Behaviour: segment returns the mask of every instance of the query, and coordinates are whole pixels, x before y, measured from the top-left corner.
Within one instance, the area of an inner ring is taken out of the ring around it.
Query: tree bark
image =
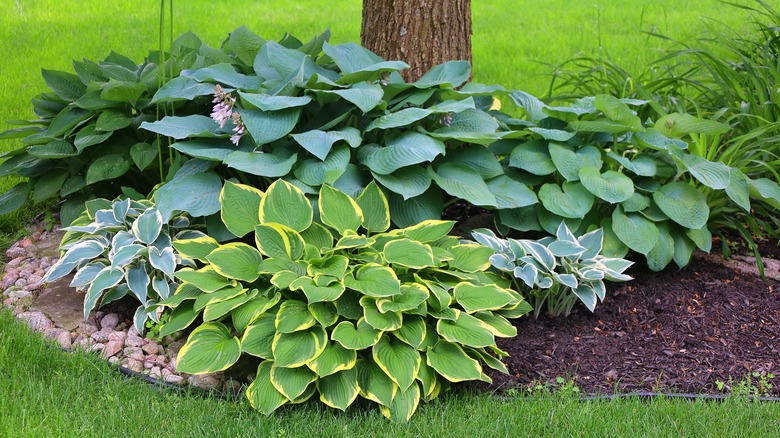
[[[361,38],[363,46],[387,60],[400,60],[409,64],[410,68],[402,72],[406,81],[414,81],[432,67],[449,60],[465,60],[471,63],[471,36],[472,28],[470,4],[472,0],[363,0]]]

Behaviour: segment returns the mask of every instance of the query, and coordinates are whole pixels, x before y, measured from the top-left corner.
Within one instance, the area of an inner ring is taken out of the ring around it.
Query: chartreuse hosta
[[[574,236],[563,221],[557,229],[556,237],[546,237],[539,240],[515,239],[500,239],[489,229],[481,229],[471,232],[475,240],[493,249],[496,253],[490,257],[490,262],[496,269],[508,273],[517,287],[533,306],[537,318],[546,304],[550,316],[568,315],[579,299],[590,311],[594,310],[598,300],[604,301],[606,290],[604,281],[621,282],[631,280],[630,276],[622,273],[634,263],[621,258],[610,258],[601,255],[603,244],[603,229],[597,229],[579,237]]]
[[[182,257],[199,261],[200,269],[184,268],[174,274],[181,284],[175,294],[157,304],[172,311],[170,320],[162,328],[167,331],[184,329],[201,316],[203,323],[194,329],[178,355],[177,370],[188,373],[207,373],[227,369],[244,353],[261,358],[256,378],[245,392],[254,407],[267,414],[287,403],[299,403],[317,394],[325,405],[344,410],[360,396],[377,403],[386,416],[408,420],[421,400],[432,400],[453,381],[488,380],[483,365],[506,372],[504,365],[492,354],[504,355],[495,345],[495,337],[516,336],[516,330],[506,318],[517,318],[532,309],[503,277],[486,272],[493,250],[480,244],[466,243],[448,235],[453,222],[430,220],[408,228],[387,231],[390,226],[387,200],[375,182],[368,185],[355,199],[327,185],[321,187],[316,210],[300,189],[279,179],[264,193],[250,186],[226,182],[220,198],[223,223],[242,241],[222,244],[207,236],[174,240],[173,245]]]
[[[70,286],[86,292],[84,306],[84,319],[94,309],[129,295],[133,296],[141,303],[134,314],[134,325],[139,333],[143,333],[147,318],[159,324],[160,313],[155,311],[155,304],[170,297],[178,287],[173,275],[178,265],[193,264],[188,260],[183,260],[175,255],[172,245],[171,232],[189,226],[187,215],[181,215],[165,221],[155,205],[150,201],[136,201],[128,199],[113,202],[103,199],[95,199],[87,203],[87,210],[67,228],[60,247],[65,253],[46,273],[44,281],[49,282],[59,279],[76,270]]]

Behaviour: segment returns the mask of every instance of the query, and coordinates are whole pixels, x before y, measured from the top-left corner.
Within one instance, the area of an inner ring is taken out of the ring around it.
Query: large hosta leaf
[[[273,384],[271,378],[271,372],[274,362],[272,361],[263,361],[258,367],[255,379],[246,390],[246,395],[250,402],[251,406],[266,415],[270,414],[275,410],[289,401],[283,394],[279,392]]]
[[[588,167],[584,167],[579,170],[579,177],[583,186],[595,196],[608,202],[613,204],[622,202],[628,200],[634,193],[634,188],[633,181],[622,173],[610,170],[602,174],[598,168]]]
[[[180,116],[165,116],[161,120],[154,122],[143,122],[140,127],[146,130],[169,137],[176,139],[182,139],[190,137],[217,137],[225,134],[219,132],[219,126],[214,120],[209,117],[201,115]]]
[[[372,297],[386,297],[400,294],[400,282],[394,271],[388,267],[373,263],[366,263],[355,270],[354,272],[347,275],[344,280],[345,286],[359,292]]]
[[[292,134],[292,137],[305,149],[321,160],[325,160],[331,150],[334,143],[338,141],[345,141],[353,148],[359,146],[362,140],[360,133],[356,128],[346,127],[336,131],[329,131],[313,130],[298,134]]]
[[[436,157],[445,153],[444,143],[424,134],[411,131],[406,131],[398,135],[389,135],[383,147],[371,144],[362,146],[358,151],[358,157],[360,162],[376,173],[386,175],[406,166],[433,161]]]
[[[593,195],[579,182],[565,182],[562,187],[552,183],[544,184],[539,190],[538,196],[546,210],[562,217],[576,219],[583,218],[591,209],[595,200]]]
[[[359,394],[359,390],[357,370],[350,368],[350,369],[337,372],[319,379],[317,383],[320,394],[320,401],[329,406],[337,409],[344,410],[353,403]]]
[[[422,166],[415,165],[398,169],[391,174],[383,175],[373,172],[372,173],[373,178],[389,190],[400,195],[405,199],[413,198],[422,194],[428,189],[431,183],[431,178]]]
[[[345,348],[339,343],[329,343],[322,354],[315,360],[306,365],[320,377],[327,376],[339,371],[351,369],[354,367],[357,361],[357,355],[355,350]]]
[[[253,282],[259,277],[258,268],[262,260],[260,252],[252,246],[239,242],[231,242],[214,249],[206,258],[216,272],[228,278],[249,282]]]
[[[507,209],[520,208],[539,203],[535,193],[524,184],[513,179],[506,175],[500,175],[485,182],[491,193],[495,196],[497,209]]]
[[[657,227],[659,233],[655,244],[652,249],[648,252],[646,256],[648,267],[654,271],[660,271],[672,261],[675,255],[675,240],[670,233],[668,223],[661,223],[657,225]]]
[[[307,367],[288,368],[276,366],[273,366],[271,370],[271,381],[275,388],[290,400],[294,400],[301,396],[306,390],[310,384],[316,381],[318,376]]]
[[[251,355],[267,359],[273,359],[272,345],[273,339],[276,333],[275,322],[275,315],[271,313],[262,313],[256,320],[246,327],[241,342],[241,350]]]
[[[360,359],[357,363],[356,368],[358,375],[358,380],[360,388],[360,392],[363,397],[385,406],[390,406],[398,390],[397,386],[373,361]]]
[[[452,196],[463,199],[475,205],[483,206],[496,207],[497,203],[496,198],[493,194],[488,186],[477,171],[463,164],[449,162],[439,166],[435,171],[429,167],[428,172],[432,179],[436,181],[439,186]]]
[[[389,407],[381,406],[380,404],[380,409],[384,416],[388,418],[396,419],[400,421],[409,421],[409,420],[416,410],[419,404],[420,396],[420,387],[415,383],[405,390],[399,390]]]
[[[278,178],[287,175],[291,170],[297,159],[297,154],[293,154],[289,156],[279,155],[270,153],[235,151],[231,153],[224,159],[224,163],[229,167],[258,176],[270,178]]]
[[[342,321],[335,327],[331,335],[331,339],[342,345],[345,349],[354,350],[361,350],[372,346],[376,344],[381,336],[382,332],[371,327],[362,317],[357,323],[357,327],[352,323],[348,321]]]
[[[352,103],[360,109],[364,114],[370,111],[379,105],[382,101],[384,93],[382,87],[378,84],[356,83],[348,89],[322,90],[318,93],[337,95],[346,100]]]
[[[500,287],[494,284],[475,285],[467,282],[461,282],[456,285],[454,289],[454,295],[456,300],[463,308],[468,313],[472,313],[485,310],[497,310],[517,302],[517,298],[507,290]]]
[[[226,326],[218,322],[207,322],[195,329],[188,338],[187,342],[180,350],[177,359],[176,371],[197,374],[213,372],[224,370],[234,364],[239,358],[241,351],[241,346],[238,338],[231,336],[230,331]]]
[[[495,339],[493,334],[482,321],[470,315],[463,312],[455,311],[456,315],[456,320],[448,320],[442,319],[438,321],[436,328],[437,332],[447,341],[473,347],[485,347],[495,345]]]
[[[291,108],[286,110],[272,111],[250,110],[242,110],[240,113],[247,130],[254,140],[257,145],[261,145],[269,143],[279,139],[290,133],[297,123],[301,113],[300,108]]]
[[[683,156],[683,161],[689,172],[700,182],[708,187],[718,190],[725,189],[729,184],[731,177],[731,169],[725,164],[721,162],[711,162],[701,157],[695,155],[687,154]]]
[[[509,166],[524,170],[535,175],[548,175],[556,171],[556,166],[552,160],[546,142],[537,140],[533,140],[521,144],[515,147],[510,154]]]
[[[412,385],[420,367],[421,361],[420,353],[416,349],[405,343],[391,336],[385,335],[372,347],[372,355],[375,362],[399,387],[399,391],[404,391]]]
[[[391,263],[412,268],[419,269],[435,266],[432,249],[429,245],[424,244],[408,239],[399,239],[387,243],[384,248],[383,252],[388,263]]]
[[[558,171],[567,181],[576,181],[580,179],[579,173],[581,168],[588,167],[600,169],[603,164],[601,157],[601,152],[595,146],[586,146],[576,150],[571,145],[554,142],[549,142],[549,149],[550,156]]]
[[[306,303],[296,300],[288,300],[283,302],[276,316],[276,328],[279,333],[291,333],[307,329],[315,325],[317,322],[310,312]]]
[[[263,192],[251,186],[233,183],[225,180],[225,184],[221,191],[219,200],[221,207],[220,214],[223,222],[229,231],[238,237],[242,237],[254,230],[254,226],[260,224],[259,211],[260,204],[263,197]]]
[[[484,380],[485,378],[482,373],[482,368],[478,362],[467,355],[459,345],[442,340],[440,340],[431,348],[427,352],[427,364],[446,379],[452,382],[457,382],[469,380]]]
[[[219,198],[223,181],[214,173],[201,173],[181,177],[165,184],[155,192],[154,198],[157,203],[157,208],[165,221],[171,218],[174,211],[181,211],[189,213],[192,217],[208,216],[220,211]]]
[[[653,222],[641,215],[636,213],[624,213],[620,207],[614,210],[612,217],[612,229],[618,238],[630,248],[635,251],[645,255],[654,247],[658,237],[658,230],[656,226]]]
[[[657,205],[668,217],[684,227],[692,229],[699,229],[706,226],[710,211],[704,195],[689,184],[682,182],[673,182],[663,186],[653,194],[653,198]]]
[[[327,343],[327,335],[324,329],[320,325],[316,325],[306,330],[302,330],[289,333],[281,333],[277,332],[273,340],[272,349],[274,358],[277,366],[289,367],[292,368],[304,365],[318,357],[324,350]]]
[[[374,180],[372,181],[355,200],[364,215],[362,225],[369,233],[385,232],[390,226],[390,222],[389,207],[387,199]]]
[[[260,203],[259,210],[259,218],[261,223],[274,222],[285,226],[299,232],[305,230],[311,225],[313,216],[313,210],[310,202],[302,191],[298,188],[283,180],[277,180],[269,187]]]

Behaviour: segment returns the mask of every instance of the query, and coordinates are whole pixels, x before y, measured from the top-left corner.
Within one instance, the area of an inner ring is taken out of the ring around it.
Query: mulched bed
[[[659,273],[635,270],[631,273],[637,280],[610,288],[605,303],[599,305],[594,314],[579,306],[568,318],[521,318],[516,324],[519,334],[517,338],[500,340],[498,345],[511,355],[504,360],[511,375],[492,373],[492,389],[527,388],[562,377],[573,382],[582,392],[590,394],[610,394],[618,392],[656,391],[698,393],[722,393],[715,381],[736,382],[754,373],[779,375],[777,380],[766,379],[774,385],[765,395],[780,396],[780,283],[740,274],[721,265],[695,258],[686,269],[680,270],[673,266]]]

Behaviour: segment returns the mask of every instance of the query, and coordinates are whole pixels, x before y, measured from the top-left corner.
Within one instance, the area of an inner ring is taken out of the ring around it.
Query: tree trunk
[[[451,60],[465,60],[471,63],[471,33],[472,29],[470,4],[472,0],[363,0],[361,38],[363,46],[387,60],[400,60],[409,64],[410,68],[402,72],[406,81],[414,81],[433,66]]]

